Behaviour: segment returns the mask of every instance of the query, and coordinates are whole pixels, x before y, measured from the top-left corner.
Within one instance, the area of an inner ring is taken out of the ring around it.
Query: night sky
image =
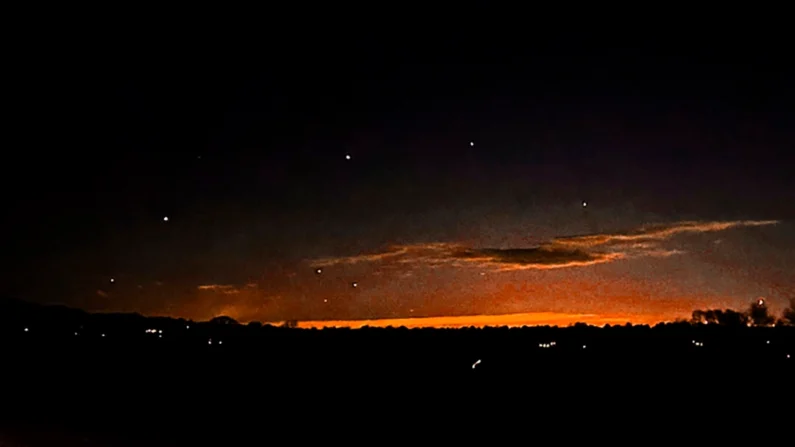
[[[397,324],[651,322],[685,316],[698,307],[744,307],[757,297],[766,297],[775,312],[795,294],[795,124],[793,75],[779,36],[674,42],[670,39],[605,42],[585,36],[485,40],[482,34],[440,42],[416,39],[332,38],[285,44],[268,39],[244,47],[187,40],[145,46],[134,39],[113,47],[56,42],[14,66],[3,169],[3,296],[101,311],[128,311],[200,319],[226,314],[242,321],[402,319]]]

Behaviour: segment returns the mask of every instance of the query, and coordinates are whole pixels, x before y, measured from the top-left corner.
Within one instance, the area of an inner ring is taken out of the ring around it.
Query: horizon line
[[[378,327],[435,328],[494,327],[555,326],[566,326],[578,323],[583,323],[595,326],[604,326],[608,324],[654,324],[673,321],[659,316],[636,314],[610,314],[606,315],[592,314],[576,314],[549,312],[532,312],[528,313],[494,314],[451,316],[413,317],[351,320],[319,320],[297,321],[297,327],[309,329],[334,328],[349,328],[356,329],[364,327]],[[283,322],[263,322],[263,324],[277,325]]]

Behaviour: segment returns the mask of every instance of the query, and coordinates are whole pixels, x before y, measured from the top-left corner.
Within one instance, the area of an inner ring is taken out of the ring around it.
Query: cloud
[[[238,294],[242,291],[240,288],[234,285],[225,285],[212,284],[208,285],[201,285],[197,288],[202,291],[211,291],[226,294]]]
[[[578,267],[606,263],[624,259],[643,257],[666,257],[684,253],[683,251],[666,248],[663,243],[680,234],[716,232],[738,227],[751,227],[775,224],[779,221],[681,222],[670,224],[645,226],[627,232],[594,234],[556,238],[535,247],[521,248],[475,248],[453,243],[425,243],[393,246],[382,252],[343,257],[317,259],[310,262],[313,267],[325,267],[366,263],[424,264],[430,266],[452,265],[485,267],[501,271],[524,270],[533,269],[537,270]]]

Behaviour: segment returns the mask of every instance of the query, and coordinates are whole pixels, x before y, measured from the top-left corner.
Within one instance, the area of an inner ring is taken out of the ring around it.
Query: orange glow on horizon
[[[324,328],[328,327],[349,328],[360,328],[364,326],[378,327],[435,328],[490,327],[506,326],[511,327],[534,326],[566,326],[579,322],[599,326],[631,323],[636,324],[654,324],[664,321],[671,321],[664,318],[646,315],[606,315],[584,314],[571,314],[547,312],[536,312],[496,315],[483,315],[403,318],[362,320],[327,320],[305,321],[298,322],[298,328]]]

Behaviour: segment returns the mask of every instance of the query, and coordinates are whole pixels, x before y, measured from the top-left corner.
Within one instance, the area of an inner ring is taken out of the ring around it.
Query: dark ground
[[[449,423],[476,418],[482,424],[499,414],[550,421],[546,428],[575,421],[595,423],[621,415],[652,420],[694,410],[692,405],[731,406],[742,413],[741,400],[792,408],[793,359],[785,357],[795,352],[795,328],[732,328],[681,324],[658,327],[489,329],[481,330],[334,330],[316,331],[278,328],[196,327],[181,333],[164,332],[164,338],[138,331],[77,335],[5,330],[2,344],[3,432],[8,439],[23,439],[22,445],[192,445],[245,445],[261,439],[326,439],[339,431],[363,434],[403,433],[423,423],[437,430]],[[555,341],[555,346],[543,349],[538,345]],[[717,417],[710,411],[698,417]]]

